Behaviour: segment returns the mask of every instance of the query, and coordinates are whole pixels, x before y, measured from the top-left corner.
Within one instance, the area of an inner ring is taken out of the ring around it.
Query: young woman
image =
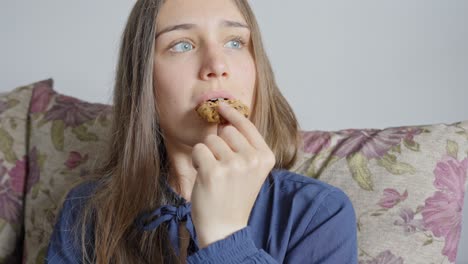
[[[355,212],[349,199],[340,189],[314,179],[287,171],[295,164],[301,141],[298,123],[292,110],[276,85],[271,67],[264,50],[258,26],[247,0],[138,0],[132,10],[123,34],[116,77],[113,122],[106,163],[89,180],[73,188],[67,196],[52,235],[46,259],[47,263],[318,263],[357,263],[357,248]],[[240,100],[252,110],[248,119],[231,107],[219,106],[219,114],[229,123],[225,126],[207,122],[194,111],[200,102],[217,97]]]

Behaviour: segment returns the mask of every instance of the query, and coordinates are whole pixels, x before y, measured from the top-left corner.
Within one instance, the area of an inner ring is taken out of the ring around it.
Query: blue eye
[[[174,45],[172,49],[176,52],[180,53],[183,52],[190,51],[192,48],[193,50],[193,45],[190,43],[186,41],[180,41]],[[226,44],[229,48],[229,43],[232,43],[231,47],[235,49],[241,49],[245,44],[245,42],[239,37],[237,37],[233,39]]]
[[[182,51],[175,50],[177,51],[175,52],[183,52],[188,51],[188,49],[193,45],[185,41],[181,41],[183,42],[180,42],[175,45],[174,44],[174,48],[178,47],[182,48]]]
[[[242,47],[243,43],[240,39],[235,39],[228,42],[228,43],[232,42],[233,44],[233,48],[240,49]]]

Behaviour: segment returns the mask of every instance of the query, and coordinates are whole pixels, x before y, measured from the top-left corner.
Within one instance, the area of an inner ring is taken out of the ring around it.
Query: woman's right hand
[[[253,123],[247,118],[231,107],[224,104],[218,108],[219,113],[231,124],[218,129],[218,135],[208,135],[204,141],[195,145],[192,152],[192,162],[198,174],[191,194],[192,210],[192,217],[196,230],[200,249],[214,242],[225,238],[231,234],[247,226],[250,214],[261,187],[275,163],[275,156]]]

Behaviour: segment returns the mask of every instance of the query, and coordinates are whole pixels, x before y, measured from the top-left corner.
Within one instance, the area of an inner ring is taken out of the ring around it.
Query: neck
[[[171,188],[178,194],[183,197],[186,201],[190,202],[191,198],[191,194],[196,178],[197,171],[192,164],[191,154],[192,148],[183,150],[178,149],[171,147],[168,143],[167,151],[168,157],[170,161],[169,173],[168,178],[168,183]]]

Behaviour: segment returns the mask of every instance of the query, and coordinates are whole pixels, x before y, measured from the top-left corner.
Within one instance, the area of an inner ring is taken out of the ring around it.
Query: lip
[[[230,93],[226,91],[220,90],[216,90],[214,91],[209,91],[204,93],[200,96],[198,98],[196,104],[197,102],[197,107],[201,104],[210,99],[215,98],[223,98],[234,99],[234,96]]]

